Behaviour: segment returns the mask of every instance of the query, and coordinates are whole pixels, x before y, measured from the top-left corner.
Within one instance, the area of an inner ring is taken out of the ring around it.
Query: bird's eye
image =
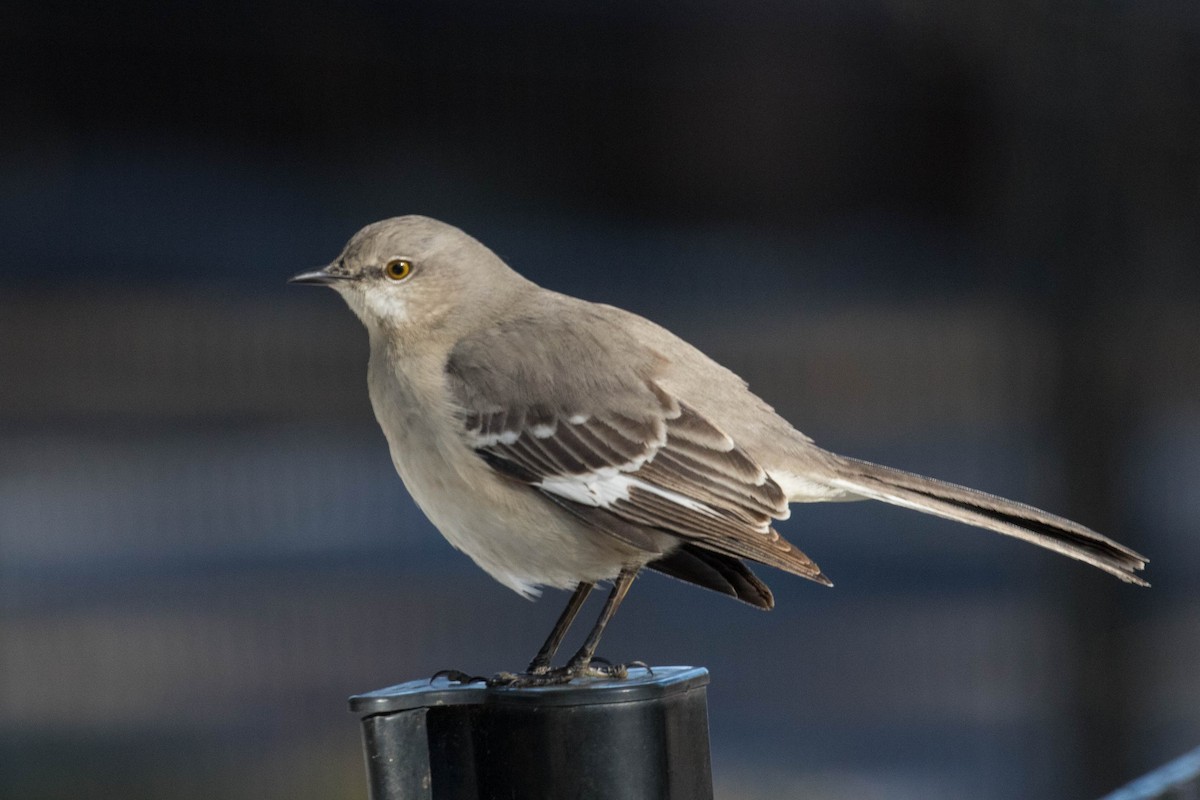
[[[394,259],[386,263],[384,270],[384,274],[390,279],[394,281],[401,281],[408,277],[412,272],[413,266],[409,260],[403,259]]]

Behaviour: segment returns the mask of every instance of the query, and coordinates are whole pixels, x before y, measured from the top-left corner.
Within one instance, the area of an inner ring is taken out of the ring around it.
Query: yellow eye
[[[386,263],[384,270],[384,274],[390,279],[396,281],[400,281],[405,279],[411,274],[413,266],[411,262],[405,259],[394,259]]]

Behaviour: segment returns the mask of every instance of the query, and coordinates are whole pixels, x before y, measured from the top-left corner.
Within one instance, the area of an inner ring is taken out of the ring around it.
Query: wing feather
[[[603,347],[569,316],[530,310],[528,316],[511,319],[459,343],[445,365],[445,380],[461,412],[464,442],[501,475],[522,482],[592,526],[635,544],[661,542],[664,531],[684,544],[734,558],[748,558],[820,581],[828,582],[810,559],[779,536],[770,524],[789,515],[786,493],[730,435],[656,382],[667,360],[621,327],[608,327]],[[662,545],[645,545],[657,553]]]
[[[691,544],[728,556],[749,558],[827,583],[816,564],[780,536],[771,526],[773,520],[787,518],[789,511],[782,489],[730,438],[688,406],[671,398],[669,404],[656,392],[649,393],[658,401],[658,416],[640,418],[628,413],[564,411],[552,416],[543,410],[464,414],[467,442],[499,472],[524,482],[593,525],[629,539],[629,526],[668,532]]]

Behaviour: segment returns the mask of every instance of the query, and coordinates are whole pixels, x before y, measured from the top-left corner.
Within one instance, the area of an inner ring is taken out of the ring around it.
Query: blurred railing
[[[1106,796],[1101,800],[1195,800],[1200,797],[1200,747]]]

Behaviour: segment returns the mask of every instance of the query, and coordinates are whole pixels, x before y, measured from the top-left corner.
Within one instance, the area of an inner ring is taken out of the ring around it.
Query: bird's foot
[[[596,657],[586,662],[573,660],[565,666],[553,668],[540,665],[531,665],[529,671],[522,673],[500,672],[487,681],[488,687],[501,687],[524,688],[563,685],[580,678],[623,680],[627,678],[631,667],[641,667],[652,673],[650,667],[643,662],[636,661],[625,664],[613,664],[604,659]]]
[[[599,657],[592,657],[588,666],[589,675],[595,677],[606,677],[619,680],[627,679],[630,668],[638,668],[643,669],[650,675],[654,675],[653,670],[648,664],[639,660],[621,664],[613,664],[606,659]]]

